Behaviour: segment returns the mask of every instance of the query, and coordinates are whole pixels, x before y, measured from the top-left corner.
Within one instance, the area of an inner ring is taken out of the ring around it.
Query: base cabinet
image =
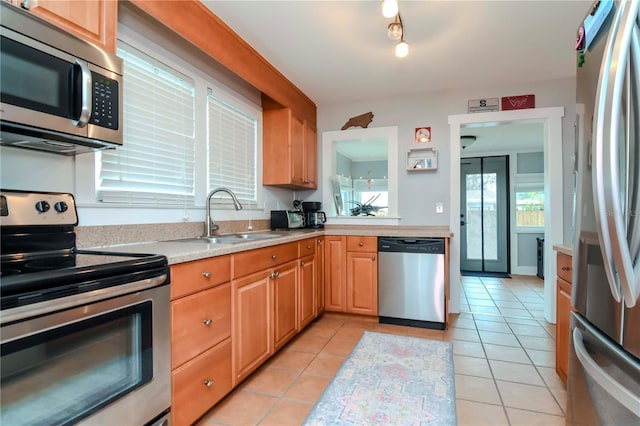
[[[347,308],[346,303],[346,237],[342,236],[325,236],[325,256],[324,260],[325,282],[325,310],[332,312],[346,312]]]
[[[378,312],[377,273],[377,253],[357,252],[347,252],[347,312],[352,313],[366,315],[377,316]]]
[[[310,323],[316,316],[316,272],[315,255],[311,255],[301,259],[299,263],[299,313],[298,317],[299,321],[299,329],[301,329]]]
[[[205,352],[200,356],[188,362],[172,372],[172,424],[176,426],[188,425],[192,424],[215,404],[231,391],[232,387],[231,368],[231,339],[227,340]]]
[[[365,315],[378,316],[378,302],[377,289],[378,285],[377,272],[377,237],[347,236],[348,237],[325,236],[325,307],[326,311],[344,312]]]
[[[274,336],[274,350],[278,350],[297,334],[299,329],[297,316],[298,296],[297,261],[293,261],[278,268],[273,272],[273,279],[272,277],[274,292],[273,304]]]
[[[324,275],[325,277],[324,268],[324,261],[325,257],[324,248],[325,246],[324,241],[324,237],[316,238],[316,253],[315,257],[316,269],[316,316],[318,316],[325,311],[325,296]]]
[[[172,425],[191,425],[232,389],[231,324],[231,307],[230,256],[222,256],[214,258],[179,264],[171,266],[171,336],[172,380],[171,384],[172,400]]]
[[[571,257],[563,253],[558,253],[557,258],[557,267],[556,310],[557,319],[556,322],[556,372],[566,385],[567,381],[569,360],[570,340],[570,315],[573,310],[571,302],[571,265],[572,261]]]
[[[269,271],[262,271],[240,279],[232,281],[232,312],[233,318],[232,322],[233,352],[233,385],[236,385],[273,354],[273,341],[271,289],[271,276]]]

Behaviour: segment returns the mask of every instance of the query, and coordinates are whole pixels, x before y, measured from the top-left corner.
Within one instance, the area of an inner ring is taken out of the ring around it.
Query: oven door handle
[[[582,332],[577,328],[573,328],[573,343],[576,355],[586,373],[600,386],[616,400],[631,412],[637,414],[640,407],[640,398],[613,378],[603,369],[596,362],[589,354],[584,344],[584,338]]]

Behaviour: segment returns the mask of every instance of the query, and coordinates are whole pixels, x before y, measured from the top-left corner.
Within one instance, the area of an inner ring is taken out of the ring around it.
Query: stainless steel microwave
[[[116,147],[122,144],[122,60],[114,55],[6,2],[0,2],[0,144],[10,146],[69,155],[95,150]]]

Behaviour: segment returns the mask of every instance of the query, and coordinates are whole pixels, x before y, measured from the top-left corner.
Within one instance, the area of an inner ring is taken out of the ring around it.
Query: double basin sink
[[[273,233],[240,233],[236,234],[229,234],[209,237],[205,236],[183,239],[173,240],[179,242],[201,242],[209,244],[234,244],[255,241],[279,237],[283,234]]]

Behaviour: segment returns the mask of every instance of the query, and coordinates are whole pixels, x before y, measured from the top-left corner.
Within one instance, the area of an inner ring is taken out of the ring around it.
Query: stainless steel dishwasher
[[[445,329],[445,248],[444,239],[424,238],[380,237],[378,241],[379,323],[385,323],[414,326],[426,328]]]

